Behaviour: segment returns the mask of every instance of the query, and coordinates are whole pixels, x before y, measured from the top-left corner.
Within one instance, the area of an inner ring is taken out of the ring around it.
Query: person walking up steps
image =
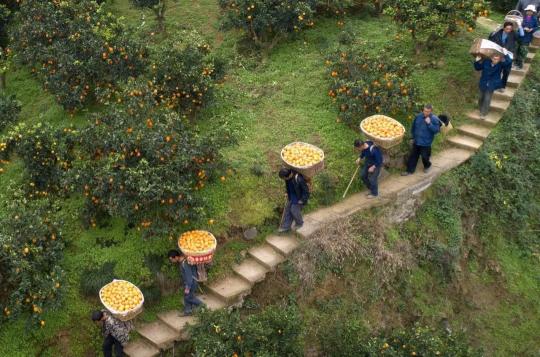
[[[285,186],[288,200],[284,210],[282,221],[278,231],[281,233],[289,231],[291,228],[293,221],[295,222],[295,229],[297,230],[301,228],[303,224],[302,209],[307,203],[310,195],[309,188],[304,177],[299,173],[290,169],[282,168],[279,172],[279,177],[285,181]]]
[[[506,61],[510,62],[506,67],[505,65],[503,69],[502,80],[502,86],[497,90],[500,92],[504,92],[511,71],[512,59],[516,57],[516,52],[518,44],[519,39],[524,36],[524,31],[522,26],[518,28],[519,36],[515,31],[514,26],[512,22],[504,22],[503,28],[490,34],[489,40],[512,52],[513,57],[506,56]]]
[[[422,112],[417,115],[413,121],[411,129],[412,141],[412,147],[407,164],[407,170],[400,175],[405,176],[412,175],[415,171],[419,157],[422,158],[424,169],[424,173],[428,173],[431,168],[431,164],[430,160],[431,154],[431,146],[435,136],[440,130],[441,122],[439,118],[432,113],[433,109],[432,104],[426,104],[424,107]]]
[[[501,75],[504,67],[510,65],[502,62],[502,55],[495,55],[490,59],[482,59],[479,55],[474,63],[474,68],[478,71],[482,71],[479,83],[480,95],[478,104],[480,113],[480,118],[484,120],[489,110],[492,97],[494,91],[502,87],[502,82]]]
[[[533,33],[538,30],[538,20],[536,16],[536,8],[534,5],[530,5],[525,8],[526,12],[523,19],[522,26],[524,33],[523,37],[519,39],[519,43],[517,53],[516,63],[516,67],[520,69],[523,68],[524,61],[527,56],[528,52],[528,48],[533,39]]]
[[[101,327],[104,340],[102,347],[104,357],[113,357],[113,346],[116,357],[124,357],[123,349],[129,338],[129,334],[134,327],[132,321],[122,321],[114,317],[107,311],[94,311],[91,317],[93,321]]]
[[[356,160],[356,164],[360,165],[362,159],[365,159],[364,165],[362,169],[360,177],[365,186],[368,188],[368,199],[376,198],[378,195],[378,180],[383,164],[383,156],[381,150],[371,141],[362,141],[357,139],[354,143],[355,150],[360,151],[360,157]]]

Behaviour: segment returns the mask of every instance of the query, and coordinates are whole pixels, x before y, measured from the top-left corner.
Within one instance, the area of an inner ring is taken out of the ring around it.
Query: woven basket
[[[532,45],[536,46],[540,46],[540,31],[537,30],[537,31],[533,33]]]
[[[205,257],[209,255],[213,255],[216,249],[217,245],[217,241],[215,237],[212,233],[208,232],[206,233],[210,234],[213,239],[214,243],[212,247],[206,250],[202,251],[197,251],[197,252],[184,249],[180,244],[180,240],[182,236],[182,234],[178,239],[178,245],[180,250],[189,258],[201,257]],[[200,258],[203,259],[205,258]]]
[[[212,262],[214,254],[214,252],[211,253],[203,256],[189,256],[188,254],[187,258],[188,264],[193,265],[208,263]]]
[[[504,56],[506,52],[502,47],[495,43],[491,41],[484,39],[478,38],[474,40],[472,45],[469,51],[470,54],[474,56],[480,56],[490,58],[494,55],[499,55]]]
[[[507,13],[507,14],[504,19],[504,22],[510,22],[513,24],[514,30],[518,29],[521,25],[523,21],[523,15],[517,10],[512,10]]]
[[[324,169],[324,158],[325,158],[323,150],[311,144],[306,143],[302,142],[294,142],[289,144],[282,149],[280,154],[282,161],[286,167],[290,168],[303,175],[304,177],[309,178],[313,177],[316,174]],[[285,149],[290,146],[294,145],[296,144],[300,144],[311,147],[319,151],[322,155],[322,160],[314,165],[308,166],[296,166],[289,163],[285,161],[283,154]]]
[[[142,301],[133,309],[125,312],[117,311],[112,308],[108,306],[103,302],[102,295],[102,290],[111,283],[107,284],[100,289],[99,293],[99,297],[101,302],[104,306],[112,315],[114,317],[122,321],[127,321],[133,319],[143,311],[144,296],[139,288],[135,285],[127,281],[126,281],[135,287],[138,290],[142,297]],[[114,279],[112,282],[121,281],[125,281],[125,280]]]
[[[405,132],[406,131],[404,126],[396,120],[390,117],[382,115],[375,115],[366,118],[361,121],[360,125],[360,129],[365,136],[370,139],[381,148],[388,149],[395,146],[400,144],[403,140]],[[363,126],[365,122],[375,116],[382,116],[396,123],[403,128],[403,134],[397,137],[391,138],[384,138],[378,137],[366,131]]]

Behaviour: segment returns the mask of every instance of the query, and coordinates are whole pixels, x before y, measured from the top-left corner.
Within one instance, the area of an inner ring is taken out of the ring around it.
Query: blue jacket
[[[381,167],[383,163],[383,156],[381,151],[379,147],[377,147],[372,141],[368,141],[366,142],[369,146],[369,147],[361,152],[360,157],[362,159],[366,158],[365,163],[366,167],[370,167],[374,165],[377,167]]]
[[[479,83],[479,87],[481,91],[494,91],[502,87],[502,79],[501,75],[503,70],[507,65],[500,61],[497,65],[493,66],[491,59],[485,59],[480,61],[474,62],[474,66],[477,71],[482,71],[481,77]]]
[[[524,45],[529,45],[532,41],[533,37],[533,33],[538,29],[538,21],[537,17],[534,15],[529,18],[526,15],[523,19],[522,27],[525,28],[525,27],[530,28],[533,30],[530,32],[525,32],[523,37],[521,40]]]
[[[180,266],[181,273],[185,289],[186,288],[191,289],[194,283],[197,281],[198,277],[197,266],[188,264],[186,260],[183,260]]]
[[[306,205],[309,198],[309,189],[306,182],[304,178],[301,174],[294,172],[292,178],[285,181],[287,195],[289,200],[292,204],[298,204],[299,201],[302,201],[302,204]]]
[[[440,130],[441,122],[439,118],[435,114],[430,114],[431,123],[428,125],[425,121],[423,113],[419,113],[415,118],[412,124],[411,130],[412,136],[416,145],[421,146],[428,147],[432,145],[433,140],[435,136]]]

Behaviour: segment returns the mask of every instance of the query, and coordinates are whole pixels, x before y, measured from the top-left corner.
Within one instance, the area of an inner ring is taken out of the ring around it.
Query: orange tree
[[[417,90],[411,77],[412,67],[405,57],[391,53],[388,49],[383,50],[375,55],[369,54],[362,49],[353,47],[339,51],[329,56],[326,62],[328,68],[327,73],[330,78],[330,86],[328,94],[337,105],[339,109],[339,120],[355,127],[366,116],[378,113],[394,114],[403,113],[415,109],[415,101]]]
[[[10,199],[2,201],[1,211],[4,215],[0,217],[0,307],[2,311],[0,322],[13,318],[22,313],[27,313],[35,323],[45,323],[40,317],[43,311],[50,307],[57,306],[61,297],[63,272],[59,264],[62,257],[63,244],[59,228],[60,224],[52,214],[59,209],[51,205],[47,199],[27,200],[25,193],[19,190],[14,190]]]
[[[32,71],[40,76],[46,89],[52,92],[59,103],[69,110],[78,109],[93,97],[96,88],[114,85],[117,81],[142,74],[146,67],[146,48],[133,39],[132,33],[111,14],[105,14],[94,1],[68,0],[64,1],[50,0],[26,0],[21,3],[16,26],[12,34],[14,47],[21,62],[32,67]]]
[[[170,230],[170,226],[180,223],[187,224],[203,210],[203,203],[196,193],[205,186],[206,181],[213,178],[221,166],[219,148],[231,139],[226,132],[211,134],[196,132],[186,119],[162,105],[156,98],[154,90],[144,81],[130,81],[123,91],[104,91],[102,100],[106,107],[103,113],[95,116],[94,122],[80,133],[80,159],[76,164],[72,183],[81,189],[86,199],[86,221],[92,225],[98,223],[100,217],[115,216],[124,218],[132,225],[144,230],[145,235],[158,234]]]
[[[8,125],[17,121],[19,114],[21,110],[21,102],[17,101],[15,95],[10,95],[10,96],[1,93],[0,98],[0,132]]]
[[[314,5],[312,1],[306,0],[292,0],[288,1],[274,0],[219,0],[220,5],[225,12],[224,23],[225,27],[237,28],[243,30],[247,37],[258,45],[271,47],[289,33],[297,32],[314,25],[313,19],[314,13]]]
[[[446,1],[434,0],[385,0],[385,13],[391,16],[401,27],[405,31],[409,32],[412,38],[415,48],[416,53],[420,53],[425,48],[432,48],[437,40],[453,34],[460,28],[466,28],[470,32],[476,25],[475,21],[478,16],[487,15],[486,4],[485,0],[450,0]]]

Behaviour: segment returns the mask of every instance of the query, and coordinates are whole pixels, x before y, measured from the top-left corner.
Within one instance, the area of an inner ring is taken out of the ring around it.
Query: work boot
[[[289,228],[281,228],[281,226],[278,230],[278,233],[284,233],[289,231],[291,229]]]
[[[431,165],[430,167],[424,168],[423,172],[427,174],[428,173],[431,171]]]

